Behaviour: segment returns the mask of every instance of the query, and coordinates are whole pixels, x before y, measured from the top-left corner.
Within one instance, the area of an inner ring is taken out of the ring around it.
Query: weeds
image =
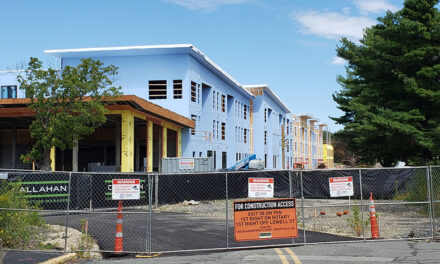
[[[350,226],[359,238],[363,231],[363,228],[367,228],[370,222],[370,219],[368,218],[362,224],[362,217],[360,212],[359,211],[359,207],[355,206],[353,208],[353,214],[347,220],[348,224]]]
[[[44,227],[44,220],[34,211],[1,209],[0,212],[0,239],[5,247],[12,248],[21,248],[23,249],[28,248],[42,239],[38,236],[40,227]],[[23,209],[33,210],[40,209],[37,205],[31,206],[24,193],[20,191],[21,186],[21,182],[10,184],[6,181],[2,181],[0,189],[0,208]]]
[[[89,235],[88,234],[88,223],[86,219],[82,219],[80,220],[81,226],[81,234],[80,241],[77,248],[72,248],[72,250],[76,252],[79,258],[83,258],[87,259],[91,258],[90,251],[93,247],[93,242],[94,244],[93,238]]]

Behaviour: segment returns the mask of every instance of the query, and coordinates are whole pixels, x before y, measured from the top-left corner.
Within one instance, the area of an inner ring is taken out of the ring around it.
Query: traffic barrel
[[[379,228],[378,228],[376,212],[375,208],[375,204],[373,199],[373,195],[374,194],[370,193],[370,210],[369,208],[370,214],[370,219],[371,233],[372,239],[377,239],[380,237],[379,232]]]
[[[114,250],[115,254],[119,254],[122,252],[123,248],[123,238],[122,219],[122,201],[119,201],[118,206],[117,222],[116,227],[115,241],[115,245]]]

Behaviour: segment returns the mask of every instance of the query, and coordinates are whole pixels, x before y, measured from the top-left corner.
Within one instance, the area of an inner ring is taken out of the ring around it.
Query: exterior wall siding
[[[20,72],[16,71],[0,71],[0,99],[4,99],[8,98],[6,97],[2,93],[1,86],[17,86],[17,89],[16,94],[14,98],[25,98],[25,93],[24,91],[20,89],[20,86],[17,81],[17,77]]]
[[[175,54],[171,55],[163,54],[161,55],[117,56],[113,57],[91,57],[94,59],[98,59],[106,65],[114,65],[118,67],[118,74],[113,85],[122,87],[122,92],[126,95],[134,95],[161,106],[188,118],[189,110],[188,104],[190,95],[189,93],[188,64],[188,59],[189,55],[183,54]],[[161,99],[149,100],[149,81],[153,80],[166,80],[167,86],[167,99]],[[183,90],[182,99],[173,99],[173,80],[182,80]],[[81,58],[62,58],[62,67],[69,65],[73,66],[80,63]]]
[[[287,113],[282,105],[265,91],[261,95],[251,96],[241,87],[232,84],[228,77],[221,74],[195,55],[187,52],[174,54],[163,52],[165,54],[135,55],[137,54],[115,56],[107,54],[103,56],[90,56],[94,59],[99,59],[106,65],[112,64],[118,67],[118,75],[113,85],[122,87],[122,92],[126,95],[134,95],[147,100],[181,115],[195,120],[196,125],[195,129],[179,129],[178,139],[179,143],[178,153],[183,157],[200,157],[215,156],[216,168],[229,167],[254,152],[258,158],[266,162],[266,169],[291,169],[294,163],[303,162],[306,168],[316,168],[325,158],[325,150],[322,138],[323,133],[322,126],[317,126],[309,120]],[[166,80],[166,99],[149,99],[149,81]],[[17,85],[16,72],[0,72],[0,85]],[[173,80],[182,80],[182,98],[174,99]],[[61,58],[61,66],[77,65],[81,58],[67,58]],[[18,89],[17,98],[25,98],[24,91]],[[251,104],[252,108],[253,122],[251,126]],[[284,134],[284,143],[282,139]]]

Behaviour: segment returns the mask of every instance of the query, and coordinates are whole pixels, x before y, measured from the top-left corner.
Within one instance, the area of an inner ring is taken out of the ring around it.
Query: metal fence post
[[[68,193],[67,205],[65,219],[65,232],[64,237],[65,235],[64,248],[64,252],[67,252],[67,246],[68,228],[68,217],[70,209],[71,190],[71,182],[72,174],[70,171],[69,176]]]
[[[229,215],[228,208],[229,204],[228,193],[228,173],[225,173],[225,189],[226,211],[225,209],[226,217],[226,247],[228,250],[229,246]]]
[[[304,196],[303,179],[303,173],[301,169],[300,174],[301,192],[301,196],[302,206],[301,204],[302,210],[302,217],[303,235],[303,240],[304,246],[306,243],[306,229],[305,222],[304,205]]]
[[[427,186],[428,204],[429,213],[430,223],[431,233],[431,237],[434,238],[434,228],[433,209],[433,205],[432,192],[431,194],[432,188],[431,184],[432,174],[431,165],[428,165],[426,173]]]
[[[363,196],[363,192],[362,175],[361,170],[360,168],[358,172],[359,174],[359,183],[360,187],[361,205],[361,215],[362,227],[362,231],[364,242],[366,239],[365,235],[364,214],[364,207]]]
[[[146,250],[149,255],[151,255],[152,249],[152,244],[151,246],[152,240],[152,195],[153,191],[152,180],[152,175],[147,174],[148,188],[148,216],[147,227],[146,246]]]
[[[159,187],[158,189],[159,183],[159,176],[157,175],[155,175],[155,181],[154,179],[155,189],[154,187],[155,193],[155,208],[157,209],[159,206]]]
[[[89,210],[92,211],[93,207],[93,177],[92,179],[93,175],[94,174],[89,175],[89,201],[90,199],[89,204]]]
[[[436,223],[435,218],[436,220],[435,207],[436,209],[435,204],[434,190],[433,179],[432,168],[430,165],[430,179],[431,197],[431,201],[432,207],[431,205],[432,211],[432,215],[433,231],[434,233],[433,238],[435,239],[438,232],[437,228],[436,227]]]
[[[146,181],[147,187],[146,191],[147,205],[147,217],[146,230],[146,234],[145,238],[146,244],[145,252],[148,252],[149,244],[149,205],[148,207],[149,201],[149,196],[150,190],[149,192],[150,187],[150,183],[149,174],[147,173]]]
[[[293,194],[292,196],[292,181],[291,172],[289,169],[289,198],[292,198]]]
[[[292,190],[292,179],[291,170],[289,170],[289,198],[293,198],[292,195],[293,197]],[[295,240],[293,237],[292,239],[292,244],[296,243],[295,242]]]

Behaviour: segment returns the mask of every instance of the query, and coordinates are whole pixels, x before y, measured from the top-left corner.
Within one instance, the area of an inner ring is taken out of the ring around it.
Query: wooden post
[[[121,162],[121,126],[120,122],[117,122],[115,129],[115,166],[120,172]]]
[[[146,154],[147,160],[147,170],[148,172],[152,172],[153,170],[153,125],[152,121],[147,121],[147,156]]]
[[[162,158],[168,157],[167,156],[167,127],[162,124]]]
[[[52,147],[50,150],[51,167],[51,170],[54,171],[56,170],[56,147]]]
[[[135,163],[134,171],[138,171],[140,167],[140,157],[139,153],[140,149],[140,134],[138,129],[134,125],[134,139],[135,145],[134,149],[135,149],[134,153]]]
[[[133,172],[134,170],[134,118],[133,114],[129,111],[125,111],[122,113],[121,132],[121,172]]]

